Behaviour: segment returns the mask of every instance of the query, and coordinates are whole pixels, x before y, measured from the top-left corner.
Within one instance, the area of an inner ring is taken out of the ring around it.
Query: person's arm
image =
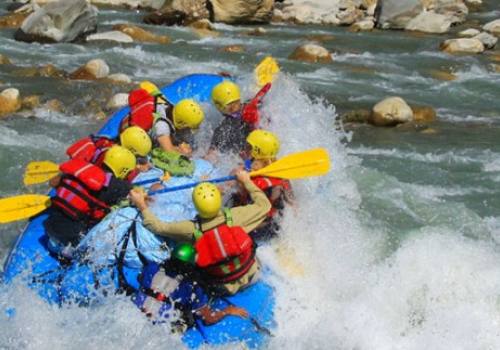
[[[146,195],[144,191],[140,189],[133,189],[129,194],[130,201],[140,210],[143,217],[143,225],[155,234],[166,237],[178,242],[192,242],[195,227],[193,222],[187,220],[175,222],[165,222],[160,220],[156,216],[148,207],[146,200]]]
[[[177,152],[181,154],[186,156],[190,156],[192,155],[192,151],[191,147],[187,144],[182,142],[179,146],[175,146],[172,142],[172,138],[168,135],[165,135],[157,137],[157,140],[161,148],[165,151],[170,151]]]
[[[265,193],[256,186],[251,180],[248,172],[241,170],[236,173],[239,182],[240,182],[244,187],[248,193],[253,203],[248,205],[236,207],[231,209],[234,226],[241,226],[246,232],[250,232],[257,228],[259,224],[265,220],[269,211],[271,210],[271,204]]]
[[[199,309],[195,312],[197,316],[199,316],[206,325],[210,325],[214,324],[218,322],[225,317],[229,315],[238,316],[244,318],[248,318],[248,313],[245,309],[234,306],[229,306],[222,310],[217,310],[211,309],[209,305],[206,305]]]

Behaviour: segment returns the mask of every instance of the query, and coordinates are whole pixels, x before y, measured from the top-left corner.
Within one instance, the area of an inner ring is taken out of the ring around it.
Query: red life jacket
[[[96,198],[96,194],[106,186],[109,182],[109,174],[105,173],[102,169],[92,164],[79,159],[72,159],[60,165],[60,170],[63,174],[60,184],[56,187],[56,195],[52,200],[52,204],[59,208],[70,217],[76,220],[83,220],[91,224],[101,220],[110,211],[110,207],[105,203]]]
[[[263,98],[271,88],[271,83],[267,83],[255,96],[255,97],[243,106],[241,114],[242,116],[242,120],[249,124],[254,128],[256,128],[259,126],[260,118],[260,114],[258,109],[261,103]]]
[[[236,280],[242,276],[252,267],[255,262],[255,247],[252,239],[240,226],[232,226],[232,217],[229,209],[224,209],[224,213],[226,218],[226,223],[208,231],[202,233],[199,229],[195,231],[195,237],[199,237],[195,244],[195,248],[197,252],[196,260],[196,264],[215,280],[219,282],[226,283]]]
[[[283,191],[290,190],[291,188],[290,181],[278,178],[261,176],[258,176],[251,179],[257,187],[263,191],[271,202],[272,207],[268,214],[269,217],[273,217],[278,211],[284,209],[283,196],[284,196]],[[279,186],[282,188],[282,194],[277,198],[273,200],[272,196],[273,188]]]
[[[157,98],[153,96],[143,89],[137,89],[130,92],[129,95],[128,100],[130,108],[130,112],[128,116],[122,120],[121,131],[131,126],[137,126],[148,132],[153,127],[155,119],[154,116],[156,109]]]
[[[104,137],[94,137],[92,135],[81,139],[77,141],[66,150],[66,154],[72,159],[79,159],[88,162],[92,163],[98,166],[101,166],[103,162],[105,152],[115,144],[112,140]]]

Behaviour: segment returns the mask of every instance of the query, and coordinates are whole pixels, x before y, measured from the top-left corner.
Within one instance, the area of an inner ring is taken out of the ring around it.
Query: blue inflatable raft
[[[48,214],[45,212],[30,220],[24,231],[20,236],[5,262],[3,278],[5,283],[9,283],[16,278],[22,279],[31,288],[35,290],[47,302],[59,305],[70,302],[90,307],[98,307],[99,302],[103,302],[111,289],[115,293],[121,289],[124,278],[129,286],[138,288],[137,278],[142,268],[141,263],[117,264],[117,260],[106,259],[98,264],[91,262],[77,262],[64,266],[47,251],[47,238],[42,225]],[[273,288],[261,281],[234,296],[230,297],[225,300],[215,300],[213,306],[221,307],[230,303],[247,309],[252,317],[247,319],[231,316],[212,326],[207,326],[199,321],[196,328],[189,329],[183,336],[183,340],[188,347],[197,348],[205,344],[216,345],[235,343],[244,343],[251,348],[263,347],[268,339],[269,331],[274,325],[273,315],[274,303]],[[201,102],[209,101],[212,88],[223,79],[216,75],[195,74],[184,77],[163,88],[162,92],[173,104],[184,98],[193,98]],[[170,194],[161,200],[163,206],[171,207],[173,211],[168,218],[173,220],[184,219],[191,219],[194,213],[188,191],[174,195]],[[120,122],[129,112],[129,108],[123,108],[110,117],[98,134],[116,139]],[[134,208],[124,208],[119,214],[115,212],[111,214],[91,231],[88,236],[100,238],[98,226],[118,217],[128,218],[127,228],[137,216]],[[168,186],[191,182],[193,178],[174,178],[168,182]],[[147,259],[158,260],[168,257],[168,253],[152,252]],[[117,259],[122,245],[120,240],[113,248]],[[157,237],[148,232],[150,241],[162,243]],[[180,210],[174,210],[178,205],[184,205]],[[198,165],[203,169],[203,160]],[[206,172],[198,176],[207,176]]]

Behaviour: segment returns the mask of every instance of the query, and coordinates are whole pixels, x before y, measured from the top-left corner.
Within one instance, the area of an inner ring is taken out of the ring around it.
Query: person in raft
[[[121,146],[115,145],[105,152],[102,168],[80,159],[72,159],[60,165],[61,174],[51,180],[51,186],[55,188],[56,195],[51,199],[51,209],[48,217],[43,224],[49,238],[48,245],[50,251],[62,258],[71,259],[75,248],[83,236],[111,210],[111,206],[118,204],[122,199],[126,198],[132,187],[130,183],[125,180],[130,172],[136,168],[136,159],[132,152]]]
[[[137,126],[150,133],[154,146],[152,154],[152,161],[154,165],[174,176],[190,176],[194,171],[194,165],[188,159],[192,153],[191,143],[193,130],[197,130],[204,119],[204,112],[200,105],[192,99],[183,99],[174,106],[165,98],[157,87],[150,82],[142,82],[139,89],[133,90],[129,95],[130,114],[122,120],[121,130],[131,126]]]
[[[144,269],[139,278],[140,288],[133,297],[134,303],[154,322],[163,322],[174,319],[172,329],[183,333],[188,328],[195,327],[198,318],[207,325],[215,324],[228,315],[238,316],[244,318],[248,317],[248,312],[244,309],[232,305],[220,310],[213,310],[209,304],[209,298],[201,286],[200,276],[194,265],[196,252],[191,244],[178,244],[172,253],[172,257],[161,265],[153,263],[148,264]]]
[[[142,213],[144,226],[152,232],[179,242],[193,243],[197,253],[195,265],[203,272],[212,293],[219,295],[234,294],[257,280],[260,267],[259,263],[255,256],[255,245],[249,234],[265,220],[271,208],[271,204],[264,193],[251,180],[248,172],[241,170],[236,172],[237,181],[248,191],[252,204],[230,208],[222,208],[222,195],[215,185],[207,182],[198,184],[194,189],[192,195],[194,205],[199,215],[192,221],[168,222],[161,222],[148,208],[145,194],[141,191],[135,189],[131,191],[129,197],[131,201]]]
[[[136,126],[125,129],[119,136],[119,144],[132,152],[136,157],[137,164],[136,169],[129,173],[127,179],[130,183],[141,172],[148,171],[151,167],[147,158],[152,149],[152,141],[148,134],[142,129]],[[79,140],[72,144],[66,151],[66,153],[70,159],[79,159],[96,165],[100,167],[103,165],[104,157],[106,153],[112,146],[118,143],[105,137],[101,137],[90,135]]]
[[[227,153],[229,152],[236,153],[245,148],[246,138],[251,131],[260,125],[260,114],[258,109],[264,97],[271,87],[270,83],[264,86],[256,95],[253,99],[244,104],[241,101],[241,93],[238,85],[228,80],[224,80],[213,88],[212,93],[212,100],[217,109],[222,113],[224,117],[221,123],[214,131],[212,138],[209,155],[214,154],[214,152]]]
[[[288,180],[264,176],[257,176],[252,178],[253,183],[266,194],[272,206],[265,221],[261,224],[251,234],[255,240],[265,240],[277,236],[280,227],[279,220],[282,216],[286,204],[294,205],[294,197],[290,182]],[[256,171],[270,165],[275,161],[280,148],[280,142],[277,136],[273,133],[269,131],[259,129],[251,132],[246,139],[247,145],[245,152],[246,157],[250,160],[250,171]],[[238,191],[232,196],[233,205],[244,205],[250,202],[251,199],[245,189],[240,187]]]

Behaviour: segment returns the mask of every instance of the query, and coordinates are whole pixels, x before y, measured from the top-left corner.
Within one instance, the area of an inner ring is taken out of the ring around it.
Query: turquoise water
[[[299,212],[290,211],[283,224],[286,235],[277,245],[287,247],[305,274],[290,272],[270,246],[259,251],[265,263],[279,271],[272,281],[277,288],[278,302],[276,337],[270,343],[271,348],[364,349],[500,349],[499,313],[500,277],[498,244],[500,237],[500,74],[492,72],[488,55],[450,56],[438,51],[439,42],[455,34],[440,36],[381,31],[354,34],[343,28],[277,25],[266,26],[267,34],[257,37],[244,34],[254,27],[215,25],[221,37],[200,39],[188,29],[146,26],[156,33],[168,35],[174,40],[171,45],[105,43],[49,45],[15,43],[11,30],[0,31],[0,51],[18,66],[26,67],[51,63],[70,72],[93,57],[106,59],[113,73],[126,73],[135,81],[150,79],[162,86],[188,73],[228,71],[240,77],[246,96],[251,96],[251,69],[269,53],[278,59],[283,71],[266,100],[264,112],[272,117],[271,129],[283,139],[283,154],[317,146],[329,148],[333,167],[330,176],[295,183]],[[27,192],[20,181],[25,163],[43,159],[62,161],[66,144],[97,129],[101,122],[89,117],[89,105],[93,99],[102,104],[113,94],[128,88],[89,82],[65,82],[49,78],[22,78],[10,67],[0,65],[0,87],[15,86],[23,95],[42,94],[44,99],[57,98],[65,103],[66,111],[60,114],[41,109],[0,121],[0,196]],[[82,337],[91,337],[94,348],[130,348],[130,340],[143,334],[151,338],[146,348],[161,346],[160,332],[149,325],[123,300],[92,313],[75,308],[58,312],[38,303],[35,313],[25,301],[30,294],[18,285],[19,294],[9,290],[0,302],[21,304],[21,316],[15,323],[1,319],[3,332],[2,348],[38,348],[89,347]],[[431,105],[438,113],[438,121],[430,125],[432,134],[409,128],[384,129],[365,126],[348,126],[344,132],[335,117],[354,108],[369,108],[380,99],[397,94],[413,104]],[[334,53],[332,65],[308,64],[287,60],[288,55],[311,35],[333,35],[334,39],[321,43]],[[108,10],[100,12],[100,32],[110,28],[114,23],[140,21],[141,13]],[[0,227],[0,254],[5,257],[24,224],[20,223]],[[489,1],[490,12],[471,14],[471,18],[483,22],[500,17],[499,5]],[[432,72],[452,69],[458,79],[445,82],[433,77]],[[220,48],[232,44],[244,45],[245,53],[221,53]],[[44,185],[30,191],[46,191]],[[117,321],[121,316],[131,322]],[[121,338],[113,333],[129,335]]]

